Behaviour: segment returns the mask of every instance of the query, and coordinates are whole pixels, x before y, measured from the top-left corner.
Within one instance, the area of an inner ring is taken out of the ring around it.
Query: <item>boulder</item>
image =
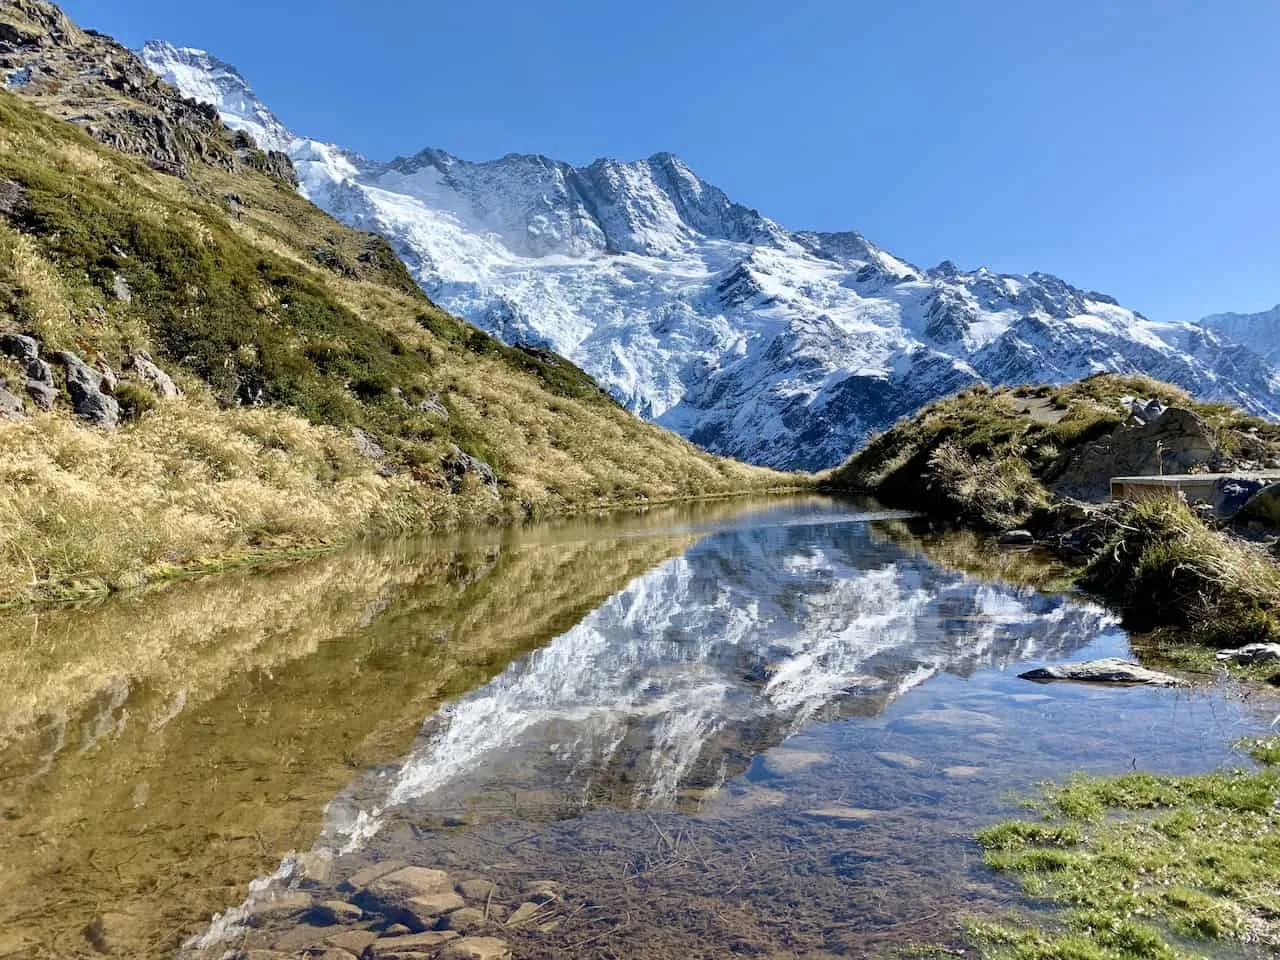
[[[1137,419],[1117,427],[1111,435],[1084,445],[1078,450],[1065,455],[1049,469],[1047,476],[1055,493],[1087,500],[1103,500],[1109,496],[1111,478],[1118,476],[1138,476],[1183,473],[1206,467],[1217,455],[1217,444],[1211,429],[1194,411],[1171,406],[1149,421]]]
[[[1145,668],[1138,664],[1116,658],[1107,658],[1098,660],[1056,664],[1027,671],[1018,676],[1023,679],[1039,682],[1065,681],[1125,685],[1141,685],[1170,687],[1187,685],[1185,681],[1167,674]]]
[[[73,407],[77,415],[95,425],[107,428],[115,428],[119,422],[119,406],[116,400],[104,391],[104,377],[102,372],[90,366],[74,353],[63,351],[58,354],[58,360],[65,366],[67,374],[67,386]]]
[[[488,463],[464,452],[457,445],[452,445],[448,454],[443,458],[442,463],[445,474],[449,479],[455,494],[461,490],[467,477],[475,477],[494,497],[498,497],[498,479],[496,473]]]
[[[52,386],[53,382],[52,367],[39,356],[39,343],[34,337],[18,334],[0,334],[0,351],[18,361],[28,379]]]
[[[449,412],[437,394],[430,394],[417,404],[417,410],[429,416],[439,420],[447,422],[450,417]]]
[[[131,362],[134,370],[142,380],[149,384],[155,393],[166,399],[173,399],[181,396],[181,392],[172,378],[155,363],[149,353],[145,351],[137,351],[133,356]]]
[[[386,451],[372,435],[360,428],[351,428],[351,435],[358,453],[366,459],[376,461],[384,459],[386,455]]]
[[[1252,643],[1239,648],[1217,651],[1216,660],[1242,665],[1262,664],[1280,662],[1280,643]]]
[[[1235,522],[1242,524],[1254,524],[1269,529],[1280,529],[1280,483],[1273,483],[1264,486],[1249,498],[1234,515]]]

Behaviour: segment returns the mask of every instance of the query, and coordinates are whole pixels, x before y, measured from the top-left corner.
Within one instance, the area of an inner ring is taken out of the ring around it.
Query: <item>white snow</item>
[[[304,195],[343,221],[385,235],[435,302],[505,340],[549,346],[582,366],[628,407],[718,452],[779,467],[817,469],[838,463],[874,431],[967,383],[1061,382],[1099,371],[1141,372],[1180,384],[1202,397],[1229,400],[1268,417],[1280,414],[1280,377],[1270,365],[1189,324],[1157,324],[1046,274],[1004,276],[984,268],[968,273],[947,264],[925,272],[857,235],[792,232],[728,198],[668,153],[629,163],[603,159],[581,169],[541,156],[514,155],[476,164],[434,149],[383,164],[289,132],[232,67],[203,52],[153,42],[144,49],[145,62],[188,95],[215,104],[227,123],[292,156]],[[1280,355],[1280,333],[1258,341]]]

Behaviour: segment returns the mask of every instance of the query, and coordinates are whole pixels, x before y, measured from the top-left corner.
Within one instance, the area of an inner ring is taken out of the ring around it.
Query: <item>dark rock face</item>
[[[107,37],[77,28],[57,7],[42,0],[6,0],[0,10],[0,75],[22,74],[26,79],[16,92],[37,101],[44,111],[75,123],[100,142],[139,157],[156,169],[183,176],[193,164],[207,164],[233,172],[247,166],[294,185],[297,176],[287,156],[266,154],[224,128],[213,108],[189,100],[157,78],[133,53]]]
[[[468,476],[475,476],[496,498],[498,494],[498,479],[496,473],[488,463],[466,453],[455,445],[443,460],[442,465],[453,487],[454,492],[459,492]]]
[[[0,334],[0,351],[18,361],[27,377],[31,380],[51,385],[53,381],[52,370],[48,363],[41,359],[39,344],[35,338],[19,334]]]
[[[65,366],[67,375],[67,387],[73,407],[77,415],[94,425],[110,429],[118,426],[120,413],[118,402],[104,390],[105,375],[71,352],[64,351],[58,354],[59,361]]]
[[[25,386],[27,392],[33,402],[41,411],[48,412],[53,410],[58,396],[58,391],[52,384],[34,380],[27,380]]]

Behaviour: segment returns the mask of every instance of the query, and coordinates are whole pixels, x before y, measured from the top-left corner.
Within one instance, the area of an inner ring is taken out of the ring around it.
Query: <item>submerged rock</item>
[[[431,954],[442,945],[457,938],[457,932],[447,931],[431,931],[382,937],[372,942],[366,949],[364,955],[372,960],[397,960],[410,957],[423,957]]]
[[[433,927],[441,916],[464,906],[466,902],[454,891],[452,879],[443,871],[409,865],[380,877],[368,885],[355,899],[364,910],[376,912],[393,921],[403,923],[414,931],[422,931]]]
[[[507,942],[494,937],[466,937],[450,943],[440,955],[443,960],[505,960],[512,955]]]
[[[1127,685],[1142,685],[1170,687],[1187,685],[1185,681],[1167,674],[1145,668],[1138,664],[1116,658],[1107,658],[1099,660],[1057,664],[1034,669],[1020,674],[1020,678],[1037,682],[1065,681]]]
[[[1280,643],[1252,643],[1239,648],[1222,650],[1215,655],[1218,660],[1243,665],[1280,662]]]

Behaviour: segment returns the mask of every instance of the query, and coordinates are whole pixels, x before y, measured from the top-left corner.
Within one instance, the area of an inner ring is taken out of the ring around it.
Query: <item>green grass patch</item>
[[[1270,766],[1257,771],[1221,771],[1199,776],[1165,777],[1142,773],[1110,778],[1079,776],[1045,790],[1040,803],[1041,821],[1007,821],[984,830],[976,837],[991,868],[1018,875],[1027,893],[1063,908],[1049,926],[1016,920],[973,921],[966,933],[985,956],[1021,960],[1162,960],[1190,955],[1197,941],[1246,940],[1273,949],[1280,948],[1280,816],[1275,805],[1280,789],[1280,772]],[[1280,737],[1242,745],[1254,757],[1267,765],[1280,761]]]

